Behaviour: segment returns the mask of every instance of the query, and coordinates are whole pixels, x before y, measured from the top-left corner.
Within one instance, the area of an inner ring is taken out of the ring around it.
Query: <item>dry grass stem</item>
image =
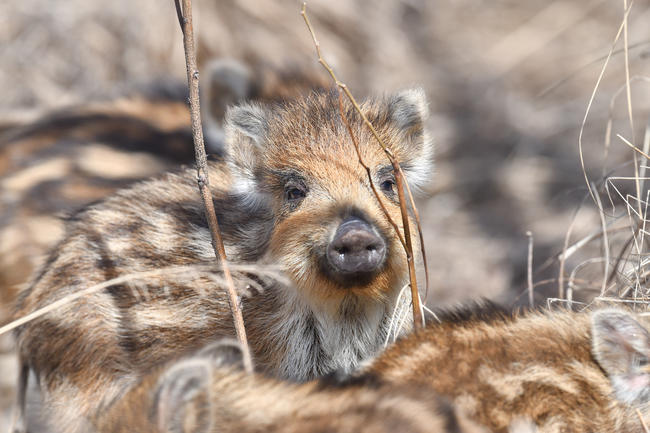
[[[592,288],[589,284],[592,281],[585,280],[581,280],[576,277],[578,272],[587,266],[593,264],[599,263],[603,263],[604,259],[605,258],[599,257],[589,259],[585,260],[574,267],[569,276],[567,285],[566,298],[567,300],[572,301],[574,291]],[[576,283],[582,283],[581,287]]]
[[[175,0],[176,11],[182,29],[188,82],[190,97],[190,112],[197,170],[197,181],[205,209],[216,257],[218,257],[222,265],[225,279],[226,279],[230,306],[237,338],[242,347],[245,370],[252,372],[252,363],[246,335],[246,331],[240,306],[240,299],[237,294],[227,262],[227,259],[210,190],[207,166],[207,158],[204,145],[201,121],[199,95],[199,73],[196,61],[192,20],[191,0],[183,0],[182,7],[179,0]]]
[[[596,203],[595,195],[592,189],[586,170],[583,149],[583,135],[587,120],[596,95],[616,45],[617,44],[623,30],[633,3],[631,2],[624,14],[624,18],[615,37],[604,63],[591,95],[581,124],[578,139],[578,144],[579,156],[581,167],[586,184],[592,198]]]
[[[598,209],[602,228],[603,240],[602,244],[605,255],[604,267],[602,284],[601,289],[601,297],[605,294],[606,289],[608,280],[610,260],[610,250],[608,236],[608,232],[604,210],[600,197],[600,194],[597,193],[596,196]],[[593,187],[594,191],[597,188]]]
[[[422,258],[424,266],[425,282],[425,301],[428,297],[429,283],[429,273],[427,263],[426,250],[424,242],[423,233],[421,224],[421,220],[417,208],[414,204],[415,202],[409,184],[405,180],[404,185],[409,198],[409,202],[412,206],[412,209],[417,228],[421,249]],[[398,165],[400,173],[402,173],[402,178],[406,179],[402,172],[401,166]]]
[[[398,295],[393,312],[390,319],[389,326],[384,343],[384,348],[386,348],[391,341],[395,341],[399,335],[400,328],[399,327],[399,323],[401,323],[403,316],[409,311],[404,311],[403,303],[402,299],[406,290],[410,286],[407,284],[403,286]]]
[[[149,271],[123,275],[89,287],[66,296],[31,313],[0,327],[0,335],[11,331],[22,325],[70,303],[78,299],[112,286],[124,284],[135,281],[165,276],[188,277],[199,277],[204,276],[218,283],[226,282],[216,278],[213,274],[215,270],[219,270],[219,266],[211,265],[204,265],[172,266]],[[266,267],[246,265],[231,265],[231,268],[243,274],[253,274],[259,277],[268,277],[280,282],[286,282],[284,275],[275,267]],[[141,292],[139,296],[146,298],[147,294]],[[128,287],[135,292],[139,288],[133,287]]]
[[[585,306],[588,304],[581,302],[576,301],[560,298],[547,298],[547,309],[551,309],[553,304],[557,303],[562,304],[566,304],[570,309],[574,304],[578,305],[582,305]]]
[[[645,433],[650,433],[650,432],[641,412],[640,409],[636,408],[636,412],[643,427]]]
[[[631,248],[633,242],[637,235],[641,225],[639,223],[636,228],[632,234],[627,240],[621,248],[621,250],[613,267],[608,279],[608,284],[612,282],[619,273],[619,270],[621,266],[621,262],[627,262],[627,258],[623,258],[626,256],[626,251]]]
[[[384,214],[389,222],[393,227],[403,247],[408,248],[396,222],[391,217],[382,200],[381,196],[376,189],[372,176],[370,167],[366,164],[361,155],[358,141],[351,127],[347,118],[344,113],[343,101],[341,91],[338,92],[339,112],[342,120],[345,125],[349,135],[353,143],[359,162],[366,171],[371,188]]]
[[[392,152],[383,141],[372,124],[362,110],[345,83],[339,81],[334,71],[324,59],[321,53],[320,46],[306,12],[306,3],[303,3],[301,14],[310,33],[315,47],[318,58],[318,62],[324,67],[335,83],[338,88],[342,90],[373,136],[382,148],[386,154],[393,167],[402,218],[404,237],[412,299],[414,328],[416,331],[423,326],[423,316],[421,312],[420,301],[418,289],[410,228],[407,205],[404,193],[406,180],[399,164]],[[412,201],[410,204],[413,209],[417,208]],[[423,242],[420,247],[424,250]],[[425,261],[424,266],[428,267]]]
[[[637,305],[642,304],[647,305],[649,300],[627,299],[623,299],[615,297],[599,297],[601,296],[594,298],[595,303],[596,302],[612,303]]]
[[[647,155],[650,151],[650,118],[649,118],[644,131],[643,144],[643,152]],[[645,164],[641,164],[640,171],[640,176],[641,180],[640,187],[641,191],[643,191],[645,187],[645,180],[646,172],[648,168],[647,163],[648,158],[646,158]],[[647,76],[643,78],[648,78]]]
[[[609,152],[611,145],[612,130],[614,117],[615,104],[621,94],[626,91],[626,89],[634,83],[641,82],[650,83],[650,77],[641,75],[636,75],[631,77],[620,87],[613,94],[610,99],[605,137],[605,142],[603,159],[605,162],[608,158]],[[606,167],[604,164],[603,169],[603,177],[606,177]],[[642,167],[639,176],[644,177],[644,171]],[[646,153],[648,153],[648,148],[647,150],[644,141],[644,149],[646,149]],[[642,180],[640,189],[643,190],[643,182]]]
[[[560,259],[564,258],[568,259],[579,250],[590,242],[603,236],[604,234],[602,229],[590,234],[581,239],[570,246],[569,246],[561,253],[557,256],[559,260]],[[630,229],[627,227],[620,227],[614,228],[608,227],[607,231],[609,234],[622,232]]]
[[[628,38],[628,15],[625,14],[623,22],[624,55],[625,73],[625,79],[628,113],[632,137],[632,143],[636,142],[634,137],[635,133],[633,117],[632,102],[630,79],[629,59]],[[633,159],[635,176],[636,178],[635,183],[637,191],[637,196],[641,196],[639,177],[639,163],[636,154],[633,154]],[[627,0],[623,0],[623,10],[625,11],[628,9],[627,4]],[[641,213],[640,203],[639,205],[639,212]]]
[[[559,262],[558,281],[558,298],[563,299],[565,294],[564,291],[564,277],[566,261],[572,253],[580,248],[575,246],[579,244],[577,243],[571,247],[575,247],[570,252],[569,245],[569,241],[575,225],[580,207],[579,207],[574,211],[573,217],[565,235],[563,250],[559,257],[560,263]],[[584,244],[585,244],[589,241],[585,241]]]
[[[617,137],[632,149],[637,152],[644,157],[648,159],[650,159],[650,155],[637,147],[628,140],[621,135],[617,133]],[[638,178],[636,177],[632,179],[634,179],[638,180]]]
[[[575,69],[562,78],[552,83],[535,95],[535,99],[540,99],[545,97],[560,87],[576,77],[583,71],[596,64],[603,61],[607,58],[607,55],[596,58]],[[630,50],[644,47],[650,44],[650,41],[644,40],[629,45],[627,49]],[[626,49],[619,49],[612,52],[612,58],[624,52]]]
[[[533,235],[531,231],[527,231],[526,235],[528,238],[528,246],[527,269],[527,275],[528,291],[529,305],[531,309],[534,308],[534,295],[533,274],[532,270],[533,262],[533,250],[534,240]]]

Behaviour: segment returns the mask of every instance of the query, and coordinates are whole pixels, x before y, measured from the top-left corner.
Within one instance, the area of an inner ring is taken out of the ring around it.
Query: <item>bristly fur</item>
[[[460,410],[491,431],[506,432],[518,419],[531,420],[539,433],[565,431],[580,433],[595,432],[644,433],[636,409],[647,419],[650,414],[649,392],[650,374],[647,364],[650,354],[648,324],[629,312],[621,310],[601,310],[594,313],[554,312],[529,312],[514,316],[486,313],[484,307],[460,313],[440,314],[441,322],[432,321],[425,330],[401,339],[354,375],[350,383],[367,380],[398,386],[424,386],[432,392],[446,397]]]
[[[99,424],[99,432],[150,431],[181,432],[184,425],[194,432],[259,432],[289,433],[303,431],[371,432],[398,431],[548,433],[562,431],[577,432],[645,433],[636,411],[647,418],[650,413],[648,394],[650,375],[646,362],[650,354],[648,326],[630,312],[613,309],[598,310],[592,313],[558,312],[530,312],[515,316],[489,309],[487,315],[485,305],[472,305],[459,314],[458,310],[438,316],[440,320],[421,332],[407,336],[380,355],[360,373],[345,377],[337,373],[307,384],[297,385],[254,375],[245,375],[239,370],[226,367],[240,364],[236,351],[229,345],[225,351],[212,347],[206,350],[212,362],[201,362],[201,354],[182,361],[146,378],[103,416]]]
[[[485,314],[485,308],[474,305],[474,313],[440,315],[441,320],[421,332],[405,336],[359,372],[343,380],[338,373],[310,383],[298,385],[259,376],[243,374],[240,370],[226,367],[240,364],[236,351],[229,345],[226,351],[207,349],[211,362],[202,362],[200,355],[177,363],[146,378],[103,416],[99,424],[99,431],[119,432],[128,430],[181,432],[183,426],[194,432],[268,432],[283,433],[304,431],[371,432],[398,431],[548,433],[563,431],[581,433],[594,432],[645,433],[639,415],[646,418],[650,415],[650,372],[647,362],[650,352],[648,325],[629,311],[610,309],[598,310],[592,313],[558,312],[528,312],[516,316]]]
[[[62,109],[22,125],[17,125],[0,133],[0,266],[0,322],[6,322],[17,293],[28,281],[29,277],[45,260],[46,254],[64,235],[62,216],[69,215],[83,207],[135,182],[175,169],[181,164],[193,161],[188,107],[185,99],[175,95],[152,90],[111,101],[90,103],[84,106]]]
[[[337,369],[350,372],[364,359],[373,356],[384,341],[398,293],[407,279],[404,252],[376,200],[338,111],[338,100],[331,94],[317,94],[273,107],[246,105],[229,111],[227,163],[209,164],[213,196],[229,260],[241,263],[279,264],[291,280],[292,285],[269,284],[259,293],[244,300],[242,308],[253,355],[259,370],[283,378],[304,381]],[[83,298],[21,327],[17,332],[21,361],[36,372],[47,403],[61,429],[73,432],[81,419],[91,420],[154,366],[180,356],[218,338],[233,335],[228,301],[210,278],[196,277],[190,281],[160,277],[130,285],[119,285]],[[21,296],[16,315],[21,316],[75,291],[121,275],[172,266],[198,264],[214,261],[211,239],[195,183],[195,171],[191,169],[138,184],[78,214],[67,226],[65,239],[53,252],[47,267]],[[422,92],[409,91],[367,102],[362,106],[414,182],[424,177],[421,161],[432,153],[424,126],[425,103]],[[386,261],[369,280],[337,282],[321,269],[322,257],[337,227],[351,214],[364,219],[386,242]],[[387,177],[385,155],[350,106],[345,110],[377,185]],[[395,195],[386,189],[383,199],[394,221],[401,221]],[[299,202],[287,200],[286,188],[299,182],[306,194]]]
[[[480,322],[487,322],[508,321],[514,319],[514,312],[486,299],[471,303],[462,305],[455,308],[450,308],[434,310],[435,315],[435,319],[444,323],[451,323],[458,324]]]
[[[142,433],[164,432],[171,433],[191,432],[196,433],[254,433],[263,431],[270,433],[328,432],[349,433],[390,433],[394,432],[415,433],[433,432],[446,433],[487,433],[444,399],[425,389],[417,387],[369,387],[358,385],[341,388],[322,388],[316,383],[296,384],[279,381],[257,374],[248,374],[224,364],[217,348],[212,347],[207,350],[214,353],[208,357],[199,354],[174,363],[147,376],[123,398],[102,414],[94,428],[100,433],[118,433],[136,431]]]
[[[62,219],[122,188],[194,161],[186,82],[158,80],[152,83],[137,85],[127,93],[119,92],[110,100],[98,100],[48,113],[31,121],[6,126],[0,130],[0,257],[0,322],[6,322],[19,288],[26,284],[30,275],[45,261],[46,255],[64,235]],[[279,69],[264,64],[251,69],[236,60],[223,58],[214,61],[201,81],[205,93],[203,112],[205,141],[211,156],[222,157],[224,153],[224,120],[227,107],[244,100],[269,102],[289,99],[323,87],[324,79],[311,71],[287,67]]]

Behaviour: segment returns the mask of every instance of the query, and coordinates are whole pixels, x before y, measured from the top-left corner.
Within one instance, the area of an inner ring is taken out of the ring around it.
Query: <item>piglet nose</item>
[[[386,246],[385,242],[368,223],[358,218],[354,218],[345,221],[338,228],[328,247],[327,254],[328,260],[336,273],[352,276],[373,273],[381,267],[385,259],[386,251]]]

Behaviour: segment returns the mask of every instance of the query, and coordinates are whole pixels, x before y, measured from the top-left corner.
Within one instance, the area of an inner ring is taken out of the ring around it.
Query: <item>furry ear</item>
[[[631,314],[621,310],[605,309],[592,313],[592,354],[609,377],[618,399],[625,403],[638,405],[650,401],[650,334]]]
[[[229,108],[226,114],[226,159],[234,179],[234,189],[236,193],[250,193],[255,191],[256,171],[267,135],[269,114],[262,106],[254,104],[245,104]]]
[[[207,66],[206,79],[202,81],[201,94],[201,101],[205,140],[208,151],[223,156],[225,143],[224,121],[227,108],[251,97],[254,91],[254,82],[251,71],[242,63],[230,58],[214,60]]]
[[[225,339],[207,346],[192,357],[175,364],[160,377],[154,397],[151,418],[155,420],[160,431],[171,433],[208,433],[213,431],[210,406],[211,402],[212,371],[216,368],[228,366],[243,370],[243,353],[240,345],[233,340]]]
[[[195,432],[200,433],[211,431],[210,406],[210,365],[207,360],[199,358],[181,361],[176,364],[161,377],[155,394],[151,417],[156,423],[160,432],[177,433]]]
[[[230,339],[222,339],[217,342],[208,345],[199,351],[196,356],[208,360],[212,366],[216,368],[221,367],[229,367],[244,370],[244,358],[242,346],[236,340]]]
[[[430,179],[433,169],[433,143],[430,135],[425,125],[429,115],[425,92],[420,88],[403,90],[391,96],[388,101],[388,109],[391,120],[401,133],[401,143],[398,144],[400,163],[406,175],[411,189],[417,190],[426,185]]]

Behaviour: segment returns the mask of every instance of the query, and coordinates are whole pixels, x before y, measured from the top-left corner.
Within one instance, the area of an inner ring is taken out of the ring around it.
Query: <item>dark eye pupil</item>
[[[382,190],[388,192],[393,192],[394,182],[393,180],[386,180],[382,182],[380,186]]]
[[[300,189],[296,188],[289,188],[286,193],[288,201],[289,200],[295,200],[300,199],[305,197],[305,192]]]

